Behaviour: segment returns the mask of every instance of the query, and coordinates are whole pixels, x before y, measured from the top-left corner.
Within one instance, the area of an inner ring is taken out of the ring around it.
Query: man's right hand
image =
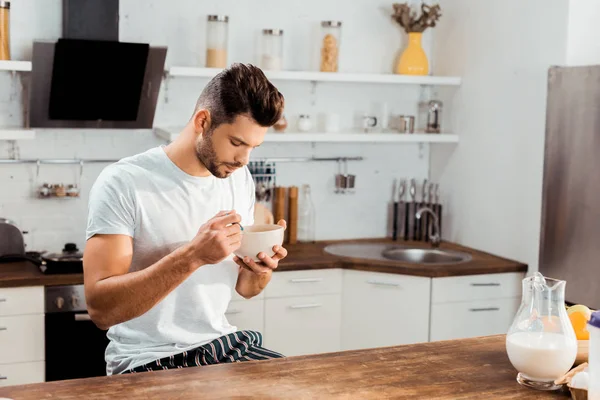
[[[233,210],[231,211],[222,211],[202,225],[196,235],[187,246],[190,253],[191,261],[198,266],[209,264],[215,264],[220,262],[240,247],[241,243],[241,231],[239,223],[242,217]]]

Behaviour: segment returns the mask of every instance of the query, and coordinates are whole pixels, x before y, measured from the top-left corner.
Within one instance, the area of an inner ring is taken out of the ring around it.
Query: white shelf
[[[285,133],[280,133],[268,132],[265,137],[265,142],[277,143],[288,142],[320,142],[324,143],[338,142],[387,143],[459,143],[459,135],[447,133],[435,134],[415,133],[411,134],[389,133]],[[178,128],[158,128],[154,128],[155,135],[167,141],[172,141],[176,139],[182,129]]]
[[[302,81],[335,82],[362,83],[408,84],[433,85],[444,85],[457,86],[461,84],[461,77],[433,76],[416,76],[392,74],[341,73],[332,73],[308,71],[265,71],[265,75],[270,79],[275,80]],[[170,76],[177,77],[194,77],[211,78],[221,71],[221,69],[215,68],[203,68],[174,66],[169,68],[168,72]]]
[[[34,130],[19,128],[0,128],[0,140],[31,140],[35,138],[35,132]]]
[[[29,61],[15,61],[11,60],[7,61],[3,60],[4,61],[0,61],[0,71],[11,71],[28,72],[32,70],[32,63]]]

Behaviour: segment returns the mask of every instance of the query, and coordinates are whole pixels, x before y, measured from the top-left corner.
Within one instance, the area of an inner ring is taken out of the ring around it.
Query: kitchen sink
[[[469,253],[435,248],[417,248],[400,245],[383,244],[375,243],[345,243],[325,246],[324,251],[330,254],[345,257],[349,257],[361,259],[368,259],[384,261],[396,261],[406,263],[432,265],[439,265],[458,264],[470,261],[472,257]]]

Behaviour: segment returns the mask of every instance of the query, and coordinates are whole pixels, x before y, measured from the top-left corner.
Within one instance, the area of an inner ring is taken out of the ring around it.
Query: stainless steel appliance
[[[549,70],[547,108],[540,252],[539,257],[539,270],[546,276],[566,280],[566,301],[570,303],[580,303],[596,309],[600,307],[600,293],[598,289],[600,280],[600,179],[598,173],[600,169],[600,66],[579,66],[575,67],[554,67]]]
[[[106,375],[104,352],[109,341],[104,330],[99,329],[91,320],[87,311],[83,285],[69,285],[67,286],[49,286],[45,288],[45,337],[46,381],[52,381],[101,376]]]
[[[0,263],[4,257],[6,259],[23,256],[25,255],[25,246],[23,233],[16,225],[13,221],[5,218],[0,218]]]

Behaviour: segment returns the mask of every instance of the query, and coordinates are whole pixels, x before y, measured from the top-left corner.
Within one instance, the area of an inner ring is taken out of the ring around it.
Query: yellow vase
[[[412,32],[408,34],[409,39],[407,48],[403,52],[396,67],[396,74],[417,75],[426,75],[429,73],[427,56],[421,45],[422,33]]]

